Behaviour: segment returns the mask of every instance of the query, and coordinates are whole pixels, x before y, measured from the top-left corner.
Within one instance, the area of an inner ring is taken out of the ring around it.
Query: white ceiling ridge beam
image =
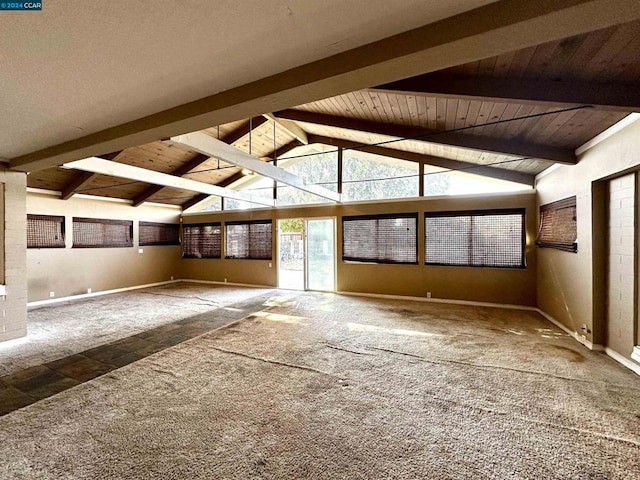
[[[284,130],[295,138],[303,144],[308,145],[309,143],[307,134],[299,125],[294,122],[289,120],[276,117],[273,113],[267,113],[262,115],[268,119],[281,126]]]
[[[217,186],[164,173],[102,159],[97,157],[88,158],[63,164],[62,168],[80,170],[88,172],[143,182],[152,184],[181,189],[254,203],[273,207],[276,203],[271,199]]]
[[[321,186],[307,183],[304,179],[283,169],[262,161],[247,153],[210,136],[202,132],[195,132],[172,137],[167,142],[180,147],[217,158],[223,161],[252,171],[258,174],[299,189],[337,202],[341,202],[341,195]]]

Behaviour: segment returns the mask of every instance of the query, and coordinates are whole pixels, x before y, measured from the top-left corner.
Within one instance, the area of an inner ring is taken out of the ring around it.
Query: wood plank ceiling
[[[640,111],[640,34],[640,21],[620,25],[520,50],[389,84],[337,96],[274,113],[277,118],[293,121],[307,134],[309,142],[343,146],[380,144],[392,156],[436,164],[451,160],[534,175],[556,162],[575,163],[575,149],[631,113]],[[131,200],[134,205],[149,202],[188,206],[205,197],[193,192],[60,168],[51,168],[29,174],[27,186],[63,192],[65,198],[78,193]],[[239,167],[158,141],[104,156],[110,160],[226,187],[242,177]],[[290,131],[265,115],[209,128],[205,132],[265,161],[292,151],[302,144]]]

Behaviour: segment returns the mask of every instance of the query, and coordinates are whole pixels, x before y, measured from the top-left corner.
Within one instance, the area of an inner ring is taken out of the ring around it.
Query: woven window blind
[[[73,217],[73,248],[110,248],[133,247],[133,221]]]
[[[499,210],[463,212],[425,212],[425,263],[429,265],[464,266],[504,268],[525,268],[525,234],[524,209]]]
[[[209,223],[205,224],[183,225],[183,258],[221,258],[221,223]]]
[[[65,216],[59,216],[27,214],[27,248],[65,248]]]
[[[139,245],[142,246],[167,245],[180,245],[179,224],[171,224],[141,221],[139,224]]]
[[[369,215],[363,216],[346,216],[342,218],[342,234],[343,247],[342,260],[346,262],[362,262],[388,264],[417,264],[417,225],[418,213],[413,213],[403,214]]]
[[[272,260],[272,220],[261,221],[239,222],[225,222],[226,253],[225,258],[232,259],[247,259]]]
[[[540,224],[536,242],[536,246],[543,247],[554,248],[566,251],[577,252],[577,224],[576,197],[575,196],[548,204],[540,206]]]

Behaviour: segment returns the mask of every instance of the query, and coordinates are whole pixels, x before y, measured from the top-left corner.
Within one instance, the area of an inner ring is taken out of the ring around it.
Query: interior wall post
[[[2,184],[0,199],[0,237],[2,245],[2,252],[0,265],[2,285],[0,295],[0,342],[25,336],[27,332],[27,297],[26,216],[26,173],[9,171],[0,168],[0,184]]]

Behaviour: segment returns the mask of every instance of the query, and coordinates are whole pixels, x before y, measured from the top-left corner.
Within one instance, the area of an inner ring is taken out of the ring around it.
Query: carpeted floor
[[[513,478],[524,479],[640,479],[640,378],[603,355],[586,350],[536,314],[522,311],[357,298],[315,293],[281,293],[271,298],[261,311],[223,329],[200,336],[0,418],[0,478],[7,479],[449,479]]]
[[[234,304],[265,294],[269,289],[244,288],[184,283],[167,285],[45,306],[30,310],[28,316],[28,337],[0,343],[0,376],[10,374],[23,369],[51,361],[173,322],[217,309],[217,316],[225,315],[225,309]]]

